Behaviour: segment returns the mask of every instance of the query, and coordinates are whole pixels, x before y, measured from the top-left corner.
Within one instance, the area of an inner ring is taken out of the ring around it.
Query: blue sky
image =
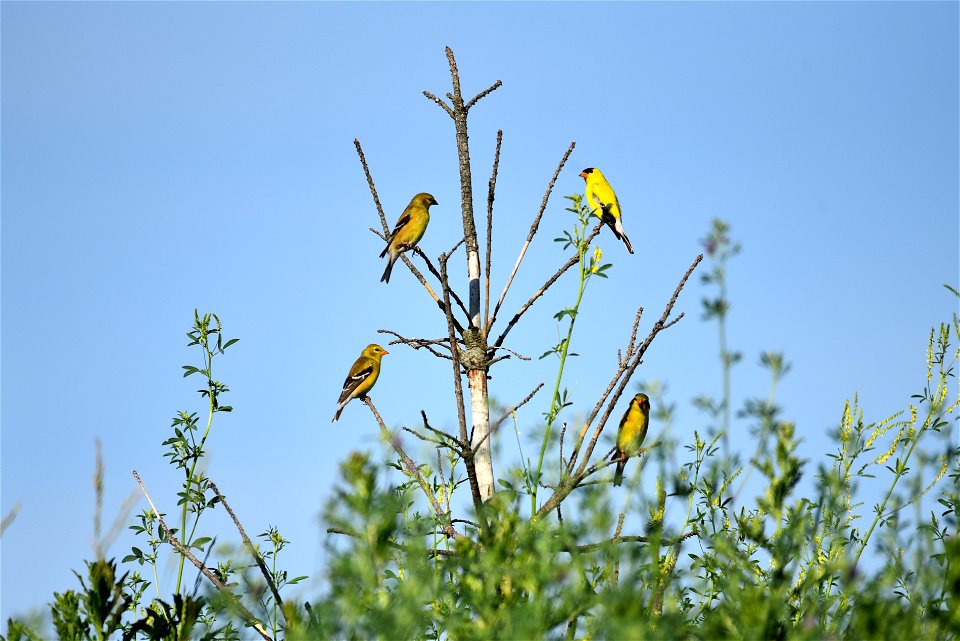
[[[797,423],[804,455],[821,461],[845,400],[858,393],[870,420],[901,410],[922,384],[928,327],[948,318],[958,305],[941,283],[958,284],[958,7],[957,3],[350,4],[2,3],[2,513],[23,505],[2,541],[2,619],[35,608],[76,583],[71,571],[92,555],[94,438],[102,438],[106,463],[106,524],[135,486],[129,470],[138,469],[162,510],[173,512],[178,478],[160,453],[176,410],[202,411],[197,380],[180,378],[181,367],[200,356],[185,346],[194,308],[220,314],[228,337],[240,338],[216,370],[235,412],[219,416],[211,438],[209,471],[251,533],[275,524],[292,543],[286,561],[292,573],[321,577],[323,529],[317,518],[342,460],[351,450],[379,448],[376,426],[360,404],[349,405],[338,425],[328,423],[347,367],[381,327],[428,338],[444,334],[443,320],[407,271],[399,267],[388,287],[379,283],[381,242],[366,229],[378,221],[352,142],[360,138],[391,224],[414,193],[429,190],[440,201],[421,246],[434,257],[459,239],[459,182],[451,120],[420,93],[449,91],[444,45],[455,50],[466,93],[472,95],[500,79],[504,86],[473,109],[470,125],[474,185],[484,195],[498,126],[505,130],[495,214],[493,289],[499,293],[558,160],[572,139],[578,144],[559,181],[536,239],[504,305],[507,318],[565,258],[553,238],[571,222],[561,195],[582,191],[581,168],[600,166],[617,189],[636,256],[629,256],[607,232],[599,237],[612,278],[592,285],[578,325],[568,382],[579,412],[592,406],[606,382],[637,305],[646,307],[644,329],[657,317],[715,216],[728,220],[745,251],[730,264],[730,345],[746,355],[733,374],[734,399],[766,394],[767,380],[755,361],[763,349],[783,350],[793,367],[779,394],[786,416]],[[688,401],[721,388],[715,327],[699,320],[703,287],[694,278],[677,305],[688,317],[655,341],[637,378],[666,380],[680,411],[675,431],[682,442],[707,422]],[[421,407],[442,427],[455,425],[447,363],[395,346],[373,397],[390,426],[415,424]],[[555,343],[554,313],[574,300],[575,283],[569,278],[554,288],[511,334],[511,348],[535,357]],[[493,373],[492,395],[510,403],[552,375],[552,363],[507,361]],[[535,438],[548,400],[544,392],[520,419],[524,439]],[[214,516],[209,530],[234,541],[232,528]],[[466,277],[462,255],[451,270],[462,292]],[[504,461],[515,457],[514,438],[499,443]],[[125,536],[110,551],[122,557],[134,540]],[[743,431],[732,438],[753,449]]]

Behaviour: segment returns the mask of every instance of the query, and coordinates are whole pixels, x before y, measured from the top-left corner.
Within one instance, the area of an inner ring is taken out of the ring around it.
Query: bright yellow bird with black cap
[[[389,352],[377,344],[370,344],[362,352],[360,356],[354,363],[350,369],[338,401],[338,406],[332,422],[337,422],[343,410],[350,400],[364,397],[376,382],[380,374],[381,358]]]
[[[632,399],[628,408],[620,421],[616,444],[616,450],[611,460],[617,461],[617,466],[613,483],[616,487],[622,484],[624,468],[628,459],[639,454],[648,429],[650,405],[648,395],[639,392]]]
[[[438,204],[435,198],[429,193],[417,193],[402,213],[388,239],[387,245],[380,255],[380,259],[389,254],[388,262],[380,282],[389,282],[394,263],[403,252],[413,248],[422,237],[429,222],[429,206]]]
[[[630,242],[623,228],[620,206],[615,192],[601,171],[595,168],[586,168],[579,175],[585,179],[586,198],[592,211],[604,224],[610,227],[617,239],[622,241],[630,254],[634,253]]]

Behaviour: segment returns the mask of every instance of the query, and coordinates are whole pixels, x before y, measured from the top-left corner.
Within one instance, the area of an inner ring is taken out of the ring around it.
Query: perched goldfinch
[[[350,369],[338,401],[338,406],[332,422],[336,422],[347,403],[352,399],[365,396],[373,386],[379,377],[382,356],[390,353],[381,346],[376,344],[370,344],[362,352],[360,356],[354,363]]]
[[[624,467],[629,457],[637,455],[640,450],[648,429],[650,405],[648,396],[639,392],[631,401],[620,422],[616,444],[617,448],[611,460],[617,460],[617,465],[613,484],[619,487],[622,483]]]
[[[634,253],[630,242],[622,226],[621,211],[616,194],[600,170],[595,168],[588,168],[579,173],[585,180],[586,193],[587,201],[594,213],[600,220],[611,228],[616,238],[623,241],[629,253]]]
[[[438,204],[434,197],[428,193],[420,193],[414,196],[401,215],[389,237],[386,247],[380,255],[380,259],[389,254],[388,262],[380,282],[389,282],[390,277],[394,263],[403,252],[413,248],[422,237],[429,222],[429,206]]]

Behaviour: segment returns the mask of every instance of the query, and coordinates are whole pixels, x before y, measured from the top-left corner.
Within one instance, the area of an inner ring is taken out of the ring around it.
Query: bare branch
[[[214,573],[207,568],[185,547],[175,537],[166,524],[149,495],[137,471],[133,469],[133,475],[157,518],[169,543],[183,556],[192,562],[211,582],[219,591],[225,595],[248,625],[257,631],[265,641],[274,641],[256,618],[242,604],[239,600],[217,577]]]
[[[645,308],[641,306],[637,310],[626,350],[627,360],[632,355],[635,344],[640,321]]]
[[[511,354],[521,360],[526,361],[530,361],[533,359],[531,357],[525,356],[509,348],[503,347],[490,347],[489,350],[492,353],[496,351],[505,351]]]
[[[433,265],[428,256],[417,245],[413,249],[415,254],[420,256],[424,261],[429,271],[440,281],[440,274]],[[455,291],[451,289],[450,294],[468,319],[469,317],[469,313],[462,301]],[[458,331],[463,332],[462,327],[460,327]]]
[[[366,177],[368,185],[380,218],[384,232],[383,238],[386,239],[389,234],[389,226],[382,207],[367,163],[359,140],[355,138],[354,143]]]
[[[401,426],[401,429],[409,433],[421,441],[435,445],[438,453],[441,447],[451,448],[455,451],[459,451],[459,450],[447,442],[426,436],[409,427]]]
[[[666,322],[680,293],[694,270],[703,258],[702,254],[696,257],[679,282],[661,317],[654,325],[647,337],[636,350],[634,354],[619,365],[613,378],[586,421],[565,469],[561,471],[561,481],[549,499],[538,509],[536,517],[540,518],[553,510],[587,477],[613,463],[606,458],[586,469],[592,454],[607,421],[629,381],[656,335],[666,327]],[[605,403],[606,409],[600,419],[577,469],[573,472],[587,431]]]
[[[427,417],[425,411],[421,410],[421,415],[423,422],[423,426],[427,429],[433,432],[439,436],[448,439],[459,446],[463,450],[468,449],[468,444],[463,442],[453,435],[441,430],[436,429],[430,425]],[[458,451],[459,455],[463,456],[463,451]]]
[[[9,525],[13,522],[21,508],[22,504],[18,501],[14,505],[2,519],[0,522],[0,536],[6,530]]]
[[[341,528],[334,527],[330,527],[325,531],[329,534],[336,534],[348,536],[352,538],[364,539],[359,533]],[[457,556],[458,552],[439,549],[431,549],[425,550],[425,554],[429,557],[446,556]],[[404,546],[392,540],[387,540],[386,544],[393,548],[403,550]]]
[[[525,243],[506,283],[502,293],[494,309],[493,316],[488,323],[492,326],[495,321],[499,310],[502,304],[534,235],[537,231],[543,214],[545,210],[554,185],[562,169],[576,145],[573,140],[559,163],[548,185],[539,210],[531,226]]]
[[[451,108],[439,98],[435,95],[427,91],[422,91],[423,95],[434,102],[439,106],[452,118],[453,116],[453,112]]]
[[[209,481],[209,486],[221,502],[236,526],[240,535],[242,540],[254,558],[272,593],[276,604],[282,608],[283,602],[268,570],[261,556],[245,532],[240,522],[222,494],[213,481]]]
[[[559,440],[559,446],[560,468],[562,471],[565,467],[565,462],[563,454],[563,449],[565,437],[567,427],[567,423],[565,420],[562,425]]]
[[[696,257],[679,282],[660,319],[656,322],[648,335],[641,344],[623,372],[623,376],[616,390],[613,394],[588,446],[585,451],[583,459],[579,464],[578,473],[584,470],[606,422],[636,369],[641,362],[643,356],[658,333],[664,329],[666,320],[669,316],[678,297],[690,276],[704,256],[701,254]],[[596,407],[587,423],[588,426],[595,416]]]
[[[491,93],[503,85],[501,80],[497,80],[493,85],[478,94],[467,103],[464,107],[465,111],[471,109],[477,102]]]
[[[574,254],[557,270],[533,295],[520,309],[511,319],[501,335],[495,340],[494,347],[500,348],[508,333],[519,320],[522,315],[530,308],[537,299],[543,295],[550,286],[558,280],[560,276],[573,266],[579,262],[579,254]],[[600,232],[603,223],[599,223],[591,232],[589,236],[585,239],[585,243],[589,245],[592,241]],[[491,325],[496,318],[496,309],[494,313],[494,318],[491,322]]]
[[[458,518],[456,519],[452,519],[452,523],[463,523],[471,526],[479,530],[481,526],[477,523],[473,521],[466,519],[462,519]]]
[[[440,505],[426,480],[421,473],[418,467],[404,450],[397,439],[391,434],[369,396],[365,396],[362,400],[371,410],[382,432],[390,444],[398,454],[407,473],[411,478],[417,481],[432,506],[438,522],[446,536],[456,538],[463,538],[463,535],[450,525],[449,516]]]
[[[386,334],[395,336],[397,340],[391,341],[389,345],[398,344],[403,344],[411,347],[416,350],[425,349],[436,357],[451,360],[451,357],[436,351],[432,346],[437,345],[445,348],[449,348],[447,341],[432,339],[406,338],[391,330],[382,329],[378,329],[376,333]]]
[[[632,535],[623,535],[621,536],[616,536],[610,539],[596,543],[581,545],[576,546],[579,552],[587,552],[622,543],[645,543],[650,541],[649,537]],[[674,539],[662,542],[668,544],[675,544],[697,535],[697,531],[692,531]]]
[[[450,449],[462,458],[465,456],[464,448],[457,438],[447,433],[432,427],[424,419],[424,427],[437,435],[439,440],[424,435],[411,428],[401,425],[401,429],[411,434],[420,440],[437,445],[438,463],[439,465],[439,447],[444,447]]]
[[[537,392],[545,385],[541,382],[523,399],[513,406],[507,409],[499,419],[492,424],[490,431],[491,433],[497,430],[503,422],[513,414],[517,410],[530,401]]]
[[[459,75],[458,70],[452,49],[447,45],[445,52],[450,67],[453,89],[453,93],[446,94],[453,102],[455,109],[463,106]]]
[[[490,430],[480,438],[473,447],[474,451],[475,451],[495,432],[499,429],[500,425],[516,411],[522,407],[543,387],[543,383],[540,383],[521,401],[506,411],[497,421],[497,422],[490,426]]]
[[[497,134],[496,147],[491,177],[488,183],[488,196],[487,219],[485,274],[485,306],[483,328],[484,337],[488,334],[490,317],[490,284],[492,244],[493,207],[495,196],[495,190],[503,132],[501,128]]]

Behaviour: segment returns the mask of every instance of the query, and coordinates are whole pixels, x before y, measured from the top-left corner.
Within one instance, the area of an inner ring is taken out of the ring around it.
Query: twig
[[[544,383],[541,382],[535,389],[516,405],[506,411],[495,423],[491,425],[487,433],[481,438],[477,442],[473,447],[475,452],[493,433],[497,431],[501,424],[515,411],[525,404],[543,387]]]
[[[649,537],[645,536],[631,535],[623,535],[618,537],[614,537],[600,542],[575,546],[579,552],[587,552],[622,543],[644,543],[649,542]],[[690,531],[679,537],[666,543],[673,544],[678,543],[697,535],[697,531]]]
[[[632,355],[635,344],[640,321],[645,308],[641,307],[638,308],[636,313],[629,341],[626,350],[627,360]]]
[[[440,279],[440,275],[436,268],[433,265],[426,253],[422,251],[419,246],[413,246],[413,252],[421,257],[424,261],[429,271],[436,277],[439,282]],[[462,301],[455,291],[451,290],[451,295],[460,308],[467,317],[469,317],[469,313]],[[458,330],[462,332],[462,327]]]
[[[478,94],[473,98],[464,106],[465,110],[471,109],[477,102],[491,93],[503,85],[501,80],[497,80],[493,85]]]
[[[491,177],[488,183],[487,231],[486,236],[485,279],[485,305],[483,329],[484,336],[488,334],[490,318],[490,282],[492,247],[493,207],[495,196],[495,190],[503,132],[501,128],[497,134],[496,146]]]
[[[443,471],[443,468],[441,454],[439,447],[436,451],[437,455],[437,469],[441,482],[441,486],[445,489],[447,484],[445,478]]]
[[[386,334],[394,336],[397,340],[391,341],[389,345],[398,344],[404,344],[409,346],[416,350],[425,349],[436,357],[451,360],[450,356],[440,353],[433,349],[434,345],[446,348],[449,347],[446,341],[442,341],[438,339],[428,339],[406,338],[391,330],[382,329],[378,329],[376,333]]]
[[[497,430],[505,420],[517,410],[531,400],[536,393],[545,385],[541,382],[525,397],[515,405],[506,410],[498,420],[494,422],[491,428],[491,431]]]
[[[480,526],[477,522],[471,521],[467,519],[462,519],[458,518],[456,519],[452,519],[451,523],[463,523],[471,526],[479,530]]]
[[[355,138],[354,143],[360,160],[378,213],[384,230],[384,240],[389,234],[390,229],[382,207],[370,172],[359,140]]]
[[[565,434],[567,427],[567,423],[565,420],[562,425],[559,440],[559,446],[560,468],[563,471],[565,464],[563,453],[563,447],[565,438]]]
[[[422,91],[423,95],[434,102],[439,106],[453,119],[454,116],[452,109],[445,103],[439,98],[435,95],[428,91]]]
[[[397,439],[391,434],[369,396],[365,396],[362,401],[369,407],[385,437],[400,457],[407,474],[418,483],[430,502],[432,506],[439,524],[446,536],[456,538],[463,538],[465,537],[449,524],[449,517],[440,505],[426,480],[415,463],[404,450]]]
[[[330,527],[325,531],[329,534],[336,534],[348,536],[352,538],[363,539],[364,537],[355,532],[335,527]],[[445,556],[457,556],[458,552],[439,549],[428,549],[424,551],[428,557]],[[387,540],[386,544],[395,549],[406,549],[404,546],[392,540]]]
[[[423,422],[423,426],[427,429],[441,437],[448,439],[458,445],[463,449],[467,448],[469,445],[461,441],[453,435],[433,427],[429,423],[425,411],[421,410],[421,415]],[[458,451],[459,455],[463,456],[463,451]]]
[[[192,562],[228,599],[246,621],[253,628],[262,636],[265,641],[273,641],[267,632],[253,614],[248,611],[234,594],[207,568],[186,548],[175,537],[166,524],[163,518],[150,497],[137,471],[133,469],[133,474],[142,491],[158,520],[169,543],[183,556]]]
[[[532,223],[526,240],[498,301],[494,309],[493,316],[489,321],[488,325],[492,326],[496,319],[499,310],[502,304],[534,235],[537,231],[543,214],[544,214],[548,201],[556,181],[562,169],[576,145],[575,141],[572,141],[557,167],[548,185],[539,210]]]
[[[530,361],[533,359],[531,357],[525,356],[511,349],[503,347],[490,347],[488,352],[492,353],[498,350],[506,351],[507,352],[521,360],[526,361]]]
[[[620,541],[623,526],[625,518],[625,513],[621,512],[618,517],[618,520],[613,539],[614,544],[618,544]],[[618,555],[615,561],[614,565],[613,582],[613,586],[616,587],[619,581],[620,567],[620,559]]]
[[[493,346],[499,348],[502,344],[510,330],[514,327],[521,317],[533,304],[538,298],[542,296],[551,285],[564,273],[574,265],[578,263],[580,258],[579,254],[574,254],[544,283],[510,320],[507,326],[495,342]],[[600,232],[603,223],[599,223],[591,232],[587,238],[584,243],[589,244]],[[496,320],[496,309],[491,324]]]
[[[7,528],[15,519],[22,505],[18,500],[6,515],[0,521],[0,536]]]
[[[273,594],[276,604],[283,608],[283,603],[275,584],[260,554],[252,543],[234,512],[218,489],[214,482],[209,481],[209,486],[218,498],[235,524],[237,528],[242,540],[254,558],[270,589]]]

